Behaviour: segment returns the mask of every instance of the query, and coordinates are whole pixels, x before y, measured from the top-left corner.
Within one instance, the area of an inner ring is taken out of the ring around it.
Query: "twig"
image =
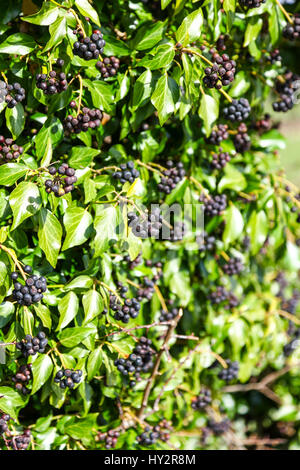
[[[1,244],[0,245],[0,250],[2,250],[6,252],[11,258],[14,262],[15,264],[18,268],[24,280],[26,281],[26,275],[22,268],[22,267],[17,258],[15,254],[14,255],[14,251]]]

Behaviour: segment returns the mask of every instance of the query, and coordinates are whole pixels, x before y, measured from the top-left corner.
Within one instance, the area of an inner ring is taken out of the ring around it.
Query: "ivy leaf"
[[[9,202],[13,213],[14,218],[11,230],[13,230],[25,220],[33,215],[38,211],[40,207],[42,202],[39,190],[36,184],[24,181],[19,184],[12,192],[9,198]]]
[[[52,372],[53,368],[53,364],[49,355],[45,354],[43,355],[39,355],[32,365],[33,384],[31,393],[32,395],[38,391],[46,382],[50,376]]]
[[[159,21],[153,24],[148,24],[139,29],[134,41],[135,48],[139,51],[141,51],[152,48],[162,39],[165,27],[165,24]]]
[[[184,46],[190,43],[196,41],[200,37],[201,33],[201,29],[203,22],[203,13],[201,7],[199,9],[193,12],[186,17],[184,19],[176,33],[176,40]]]
[[[0,328],[3,328],[10,320],[14,312],[14,306],[11,302],[5,301],[0,304]]]
[[[72,281],[67,284],[64,289],[66,290],[83,289],[87,289],[91,287],[93,283],[93,279],[89,276],[84,275],[80,275],[80,276],[75,277]]]
[[[221,179],[218,186],[218,190],[221,192],[225,189],[232,189],[237,192],[242,191],[247,185],[247,183],[245,178],[241,172],[236,169],[233,165],[227,164],[224,170],[224,175]]]
[[[251,17],[249,22],[248,22],[245,34],[244,44],[243,47],[247,47],[251,42],[256,40],[263,25],[263,21],[262,19],[255,16]]]
[[[94,220],[94,227],[96,231],[96,235],[94,241],[94,246],[95,250],[94,257],[97,257],[106,250],[109,245],[109,241],[116,239],[116,235],[117,215],[116,208],[112,206],[101,206],[96,208],[96,216]]]
[[[91,236],[93,229],[93,219],[90,213],[84,209],[80,207],[71,207],[66,210],[64,217],[64,224],[66,231],[66,237],[62,249],[64,251],[69,248],[83,244]]]
[[[163,125],[171,114],[175,111],[175,105],[179,97],[179,91],[178,86],[174,79],[170,78],[166,73],[161,76],[157,83],[153,95],[152,93],[151,101],[154,106],[157,109],[160,123],[160,125]]]
[[[99,26],[101,26],[100,21],[98,15],[96,11],[88,1],[89,0],[75,0],[75,4],[82,15],[90,18],[93,22]]]
[[[203,94],[201,100],[201,102],[199,110],[199,117],[203,119],[206,133],[207,137],[210,134],[212,127],[213,124],[217,119],[219,115],[219,105],[217,101],[211,96],[207,94]]]
[[[52,323],[51,315],[50,311],[46,305],[39,303],[38,304],[34,304],[33,306],[37,315],[40,319],[44,327],[48,328],[50,331]]]
[[[102,82],[96,80],[92,81],[85,79],[83,83],[89,90],[91,94],[93,103],[95,107],[100,108],[108,112],[112,111],[112,106],[114,102],[114,95],[112,86],[107,83]]]
[[[55,22],[50,25],[49,30],[50,38],[45,47],[43,51],[45,52],[61,43],[66,36],[67,32],[67,25],[66,18],[63,16],[59,16],[55,21]]]
[[[17,105],[13,108],[6,108],[5,117],[6,115],[6,124],[12,135],[14,140],[18,138],[22,131],[23,131],[25,123],[25,116],[23,107],[21,103],[17,103]]]
[[[93,290],[89,290],[82,298],[82,301],[84,309],[85,316],[84,319],[83,324],[86,324],[95,318],[98,314],[102,313],[103,309],[103,302],[102,298],[98,292],[96,290],[92,289]]]
[[[32,37],[26,34],[22,33],[15,33],[4,40],[0,45],[0,53],[9,54],[22,55],[26,55],[35,50],[36,44]]]
[[[102,356],[102,350],[99,348],[91,352],[88,359],[87,366],[88,379],[89,381],[98,373],[103,359]]]
[[[36,136],[35,142],[37,153],[38,158],[43,158],[47,150],[48,141],[49,137],[54,148],[60,141],[63,137],[63,127],[59,119],[55,117],[49,117],[46,121],[41,129]]]
[[[251,215],[249,222],[247,226],[247,232],[250,238],[251,242],[251,250],[252,254],[256,254],[260,249],[265,241],[269,230],[268,219],[264,211],[260,211],[258,212],[254,211]]]
[[[147,70],[141,74],[135,83],[133,91],[133,95],[132,104],[133,110],[135,110],[139,107],[141,107],[147,102],[151,95],[153,89],[152,78],[152,74],[150,70]]]
[[[62,233],[62,228],[60,223],[53,213],[46,209],[42,208],[39,214],[39,225],[38,234],[39,244],[41,248],[44,252],[49,263],[55,268],[57,261],[57,259],[61,245]]]
[[[10,186],[12,185],[19,179],[26,174],[28,168],[24,165],[19,163],[8,163],[0,166],[0,185],[6,186]]]
[[[62,331],[58,336],[61,343],[63,345],[69,348],[71,348],[77,345],[81,342],[86,338],[92,334],[96,332],[94,328],[84,327],[75,327],[73,328],[69,328]]]
[[[100,150],[88,147],[77,146],[72,148],[71,153],[71,157],[69,163],[70,166],[75,169],[85,168],[89,166],[93,160],[95,156],[99,155],[100,151]]]
[[[165,44],[158,47],[154,55],[155,56],[147,56],[139,62],[139,66],[142,66],[151,70],[156,70],[162,68],[167,68],[172,63],[175,53],[174,46],[171,44]]]
[[[17,416],[16,409],[17,408],[24,406],[25,402],[25,397],[23,397],[15,390],[9,387],[3,386],[1,387],[0,388],[0,407],[1,411],[10,415],[13,419],[17,420]]]
[[[79,306],[79,301],[77,295],[73,292],[71,291],[63,297],[60,302],[58,308],[60,314],[59,323],[57,327],[57,330],[61,330],[63,329],[74,319],[77,314]]]
[[[243,230],[244,224],[242,215],[238,209],[232,204],[225,212],[225,218],[226,222],[225,227],[223,234],[223,241],[226,247],[240,236]]]
[[[24,17],[21,17],[22,20],[30,23],[42,26],[47,26],[51,24],[56,20],[59,13],[59,7],[47,1],[48,2],[43,2],[42,7],[40,11],[32,15]]]
[[[243,95],[247,92],[251,85],[249,80],[247,78],[246,72],[242,71],[236,75],[232,88],[230,90],[230,96],[235,97],[233,98],[238,97]]]

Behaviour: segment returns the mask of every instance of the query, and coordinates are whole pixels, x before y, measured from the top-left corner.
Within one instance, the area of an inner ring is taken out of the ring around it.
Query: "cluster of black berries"
[[[212,167],[218,170],[220,170],[225,167],[227,163],[231,160],[231,158],[228,152],[223,152],[221,147],[219,150],[219,153],[213,153],[212,157],[212,161],[211,163]]]
[[[17,372],[12,378],[12,382],[15,384],[15,388],[19,391],[23,393],[24,395],[29,394],[30,394],[30,390],[25,386],[29,384],[29,383],[31,379],[31,370],[32,364],[27,364],[29,365],[22,365]]]
[[[294,336],[293,338],[289,343],[284,346],[284,356],[287,357],[291,356],[296,349],[300,346],[300,329],[298,329],[294,332]]]
[[[270,114],[265,114],[263,118],[258,120],[252,125],[255,130],[262,134],[272,129],[273,125],[272,121],[271,116]]]
[[[278,49],[274,49],[276,50],[271,51],[269,56],[268,59],[271,63],[273,65],[280,64],[282,62],[282,58],[280,54],[280,50]]]
[[[244,267],[244,266],[240,258],[232,257],[234,258],[230,258],[222,267],[223,270],[225,274],[226,274],[229,276],[237,275],[241,273],[243,271]]]
[[[230,39],[229,38],[229,35],[227,35],[221,34],[218,39],[216,43],[216,47],[218,51],[225,51],[226,49],[226,40]]]
[[[210,88],[220,89],[224,86],[228,86],[232,82],[234,81],[236,69],[236,62],[230,58],[226,53],[221,56],[216,52],[212,56],[213,66],[205,68],[205,76],[203,79],[203,83]]]
[[[48,76],[45,74],[37,74],[36,77],[37,84],[36,85],[38,89],[42,90],[45,95],[53,95],[68,90],[68,83],[66,79],[66,74],[62,72],[58,73],[52,70],[50,71]]]
[[[199,247],[199,251],[201,252],[212,251],[215,249],[216,242],[216,238],[212,235],[210,235],[206,232],[204,232],[201,236],[197,237],[196,241],[197,241]]]
[[[140,302],[135,298],[126,298],[126,294],[128,290],[128,287],[123,285],[120,281],[117,284],[120,292],[119,294],[121,298],[125,299],[123,305],[121,303],[117,296],[113,295],[110,296],[110,307],[115,313],[114,318],[119,321],[121,321],[126,324],[130,321],[130,318],[135,318],[139,315],[140,307],[141,309]]]
[[[9,447],[14,450],[26,450],[30,444],[31,440],[31,433],[29,429],[28,429],[23,432],[23,434],[17,436],[13,436],[8,442]]]
[[[68,389],[72,389],[76,386],[74,385],[81,382],[81,379],[83,374],[81,370],[65,369],[60,369],[56,374],[54,380],[55,383],[59,384],[60,388],[63,389],[70,388]]]
[[[155,426],[152,429],[148,426],[145,427],[144,431],[141,435],[137,436],[137,442],[141,445],[145,446],[149,446],[154,445],[157,441],[158,440],[163,440],[161,441],[166,442],[170,439],[170,435],[169,431],[173,429],[171,425],[167,420],[163,420],[160,424]]]
[[[102,34],[99,30],[94,30],[90,37],[85,37],[82,31],[75,30],[73,33],[78,35],[78,40],[74,43],[73,48],[73,53],[78,56],[88,61],[94,59],[98,59],[99,55],[103,53],[103,49],[105,45],[105,41]]]
[[[23,152],[24,151],[23,147],[19,146],[18,145],[14,143],[13,139],[9,138],[5,138],[5,137],[1,135],[0,138],[0,164],[3,162],[9,162],[15,159],[18,159]]]
[[[114,448],[116,446],[119,435],[120,437],[120,432],[116,430],[110,430],[106,433],[103,433],[99,432],[96,439],[98,441],[105,442],[105,448],[109,450],[110,449]]]
[[[161,310],[161,313],[159,319],[160,322],[170,321],[177,317],[178,313],[179,313],[179,309],[175,307],[170,310],[171,311]]]
[[[43,294],[47,289],[47,282],[45,277],[40,277],[36,275],[33,275],[27,278],[24,285],[18,282],[19,275],[16,271],[11,274],[11,278],[14,283],[14,289],[12,293],[14,300],[16,300],[18,304],[28,306],[34,303],[37,303],[42,300]],[[32,268],[27,265],[24,268],[24,272],[28,274],[32,273]]]
[[[228,367],[226,369],[224,368],[219,372],[218,377],[218,378],[227,382],[228,383],[233,380],[234,380],[238,377],[239,369],[239,364],[236,360],[232,362],[228,359],[227,358],[226,363]]]
[[[155,291],[154,286],[155,285],[154,281],[146,277],[143,280],[143,285],[139,287],[139,289],[137,291],[137,299],[140,303],[143,300],[151,300],[153,295]]]
[[[260,7],[262,4],[266,2],[266,0],[239,0],[239,2],[242,7],[246,7],[247,9],[251,9]]]
[[[241,123],[238,128],[237,131],[238,131],[234,138],[234,145],[237,152],[242,153],[246,152],[247,151],[251,148],[251,140],[247,132],[248,132],[248,129],[246,125],[247,124]]]
[[[62,163],[59,167],[51,166],[48,170],[49,174],[55,178],[51,179],[47,179],[45,182],[46,192],[49,193],[53,192],[56,197],[61,197],[75,189],[73,184],[77,182],[77,178],[75,175],[75,169],[71,168],[67,163]]]
[[[166,239],[167,239],[172,242],[176,242],[181,240],[184,238],[185,230],[185,226],[184,222],[178,221],[176,222],[174,222],[173,226],[174,227],[169,230],[168,237],[166,238],[164,236],[164,232],[161,239]]]
[[[0,412],[0,436],[2,433],[6,433],[8,430],[8,423],[11,419],[10,415],[3,413]]]
[[[281,309],[288,312],[292,314],[295,314],[299,301],[300,297],[299,295],[299,291],[295,290],[294,290],[291,298],[287,299],[283,297],[281,305]]]
[[[122,375],[126,376],[130,376],[130,386],[133,387],[136,385],[136,380],[139,381],[141,380],[140,375],[141,372],[146,373],[153,368],[153,353],[152,344],[151,340],[145,337],[141,337],[138,343],[131,354],[129,355],[127,359],[121,358],[117,359],[114,363],[117,368]]]
[[[127,215],[128,219],[128,224],[132,229],[133,234],[137,237],[144,239],[150,237],[159,238],[160,231],[162,227],[162,223],[163,219],[159,207],[155,207],[151,212],[145,215],[139,217],[136,213],[130,211]]]
[[[204,204],[204,212],[205,216],[212,217],[212,216],[221,215],[226,208],[227,206],[227,197],[225,194],[213,196],[205,196],[203,193],[198,200]]]
[[[298,14],[296,13],[293,17],[293,24],[287,24],[283,31],[283,36],[287,39],[291,41],[298,40],[300,36],[300,14]]]
[[[226,303],[227,304],[223,307],[228,310],[236,307],[239,305],[239,301],[235,295],[231,292],[229,292],[223,287],[225,286],[217,286],[216,290],[212,291],[209,295],[208,298],[210,300],[212,304],[218,305],[222,303]]]
[[[90,109],[86,107],[83,107],[81,112],[75,117],[71,115],[68,115],[63,124],[65,130],[67,134],[73,134],[71,133],[79,134],[81,131],[86,132],[90,129],[94,129],[100,126],[103,115],[100,109]],[[76,103],[71,102],[73,108]]]
[[[219,436],[229,431],[230,430],[230,426],[231,424],[229,419],[227,418],[225,418],[225,419],[221,421],[217,421],[213,420],[214,419],[208,421],[208,428],[217,436]]]
[[[127,182],[133,183],[135,179],[139,177],[140,175],[139,171],[134,167],[134,163],[133,161],[129,161],[129,162],[122,164],[120,164],[120,169],[113,174],[113,177],[119,180],[121,184],[123,184]]]
[[[129,269],[132,270],[142,263],[142,255],[141,253],[133,260],[131,260],[130,255],[126,255],[123,260],[125,262],[129,264]]]
[[[17,82],[16,82],[12,85],[9,84],[2,81],[0,83],[0,102],[6,101],[8,109],[9,108],[14,108],[17,104],[25,99],[25,89],[21,87],[21,85]]]
[[[32,356],[38,353],[44,353],[46,347],[48,343],[48,341],[44,332],[39,332],[36,337],[32,337],[31,335],[26,335],[24,340],[21,341],[16,343],[16,348],[21,351],[24,357],[28,358],[26,357]]]
[[[175,163],[171,160],[167,160],[166,165],[167,169],[163,171],[163,176],[158,186],[159,191],[163,192],[166,194],[170,194],[171,192],[176,186],[185,176],[185,172],[184,167],[182,162]]]
[[[214,145],[219,145],[223,140],[227,140],[229,138],[228,129],[228,125],[219,124],[216,129],[214,129],[208,139],[206,139],[207,143]]]
[[[295,103],[294,96],[295,92],[299,89],[300,85],[299,83],[300,77],[296,74],[290,71],[287,71],[281,80],[279,78],[276,82],[276,90],[280,95],[280,99],[272,104],[273,108],[275,112],[286,112],[293,108]]]
[[[233,122],[240,122],[247,119],[249,117],[251,110],[248,100],[244,98],[239,98],[241,99],[233,99],[231,104],[228,106],[224,108],[223,113],[225,118]]]
[[[191,405],[194,410],[201,410],[205,408],[206,406],[210,405],[212,401],[211,392],[209,389],[203,388],[197,397],[193,398],[192,403]]]
[[[103,78],[107,78],[112,77],[116,75],[120,66],[120,60],[113,56],[111,57],[107,57],[102,60],[104,61],[97,61],[96,66],[99,70]]]

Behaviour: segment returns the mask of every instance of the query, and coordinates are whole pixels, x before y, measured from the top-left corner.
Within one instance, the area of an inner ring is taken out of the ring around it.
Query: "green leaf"
[[[263,25],[263,20],[257,16],[253,16],[255,17],[251,17],[249,22],[248,22],[245,34],[244,44],[243,47],[247,47],[251,42],[256,40]]]
[[[264,243],[268,234],[269,228],[268,220],[266,215],[264,211],[256,212],[254,211],[251,215],[249,222],[247,226],[247,232],[250,238],[251,242],[251,250],[252,254],[256,254],[260,249]]]
[[[9,202],[13,213],[14,218],[11,230],[13,230],[25,220],[33,215],[38,211],[40,207],[42,202],[39,190],[36,184],[24,181],[19,184],[12,192],[9,198]]]
[[[17,139],[23,130],[24,129],[25,121],[24,109],[21,103],[17,103],[17,105],[13,108],[6,108],[5,117],[6,115],[6,124],[12,135],[14,140]]]
[[[211,96],[207,94],[203,94],[201,100],[201,102],[199,110],[199,115],[203,120],[206,133],[206,135],[209,135],[211,131],[213,123],[216,121],[219,115],[219,105],[217,101]]]
[[[38,233],[39,245],[44,252],[49,263],[55,268],[57,261],[57,259],[61,245],[62,233],[62,228],[60,223],[53,213],[46,209],[42,208],[39,214],[39,226]]]
[[[35,142],[37,153],[38,158],[43,158],[47,151],[48,139],[50,139],[54,148],[58,142],[59,143],[63,137],[63,127],[59,119],[55,117],[49,117],[46,121],[41,129],[36,136]]]
[[[174,46],[171,44],[165,44],[160,46],[159,46],[155,52],[154,56],[146,56],[139,62],[139,66],[142,66],[151,70],[156,70],[161,68],[165,68],[169,67],[173,60],[175,53]]]
[[[76,169],[85,168],[89,166],[93,160],[95,156],[99,155],[100,151],[100,150],[88,147],[76,146],[77,147],[72,147],[71,153],[71,157],[69,161],[69,164],[71,167]]]
[[[20,407],[24,406],[25,397],[21,396],[18,392],[9,387],[5,386],[1,386],[3,387],[0,387],[0,408],[4,413],[8,413],[13,419],[17,420],[17,417],[16,408],[20,408]]]
[[[87,289],[91,287],[93,283],[93,279],[89,276],[84,275],[80,275],[80,276],[75,277],[72,281],[67,284],[64,289],[66,290],[83,289]]]
[[[184,19],[182,23],[178,29],[176,33],[176,40],[184,46],[190,43],[195,41],[199,38],[201,34],[201,30],[203,22],[203,16],[202,9],[200,8],[190,14],[186,17]]]
[[[52,372],[53,368],[53,364],[49,355],[43,354],[45,355],[39,355],[32,365],[33,384],[31,394],[35,394],[46,382],[50,376]]]
[[[223,234],[223,241],[226,247],[240,236],[243,230],[244,224],[243,218],[241,213],[232,203],[229,208],[225,212],[225,218],[226,222],[225,227]]]
[[[88,379],[89,381],[95,376],[100,373],[99,372],[100,368],[103,358],[102,357],[102,350],[99,348],[91,352],[88,359],[87,366]]]
[[[250,81],[249,81],[245,72],[244,71],[240,71],[236,76],[232,87],[229,92],[231,96],[235,98],[243,95],[247,92],[251,85]]]
[[[33,305],[33,306],[37,315],[40,319],[44,327],[48,328],[50,331],[52,323],[51,313],[49,309],[44,305],[40,303],[36,304]]]
[[[151,101],[154,106],[157,109],[160,123],[160,125],[163,125],[171,114],[175,112],[175,105],[179,97],[179,91],[178,86],[174,79],[168,76],[166,72],[160,78],[157,83],[153,95],[152,93]]]
[[[43,51],[45,52],[61,43],[66,36],[67,34],[67,25],[66,18],[63,16],[59,16],[55,21],[55,22],[50,25],[49,30],[50,38],[45,47]]]
[[[102,298],[98,292],[96,290],[92,289],[93,290],[89,290],[82,298],[82,301],[85,315],[84,319],[83,324],[87,324],[103,311],[103,302]]]
[[[28,168],[24,165],[19,163],[6,163],[8,164],[1,165],[0,168],[0,185],[7,186],[11,186],[19,179],[26,174]]]
[[[140,28],[134,40],[135,47],[138,51],[142,51],[153,47],[162,39],[165,27],[164,23],[159,21],[152,24],[148,24]]]
[[[117,238],[116,233],[117,219],[117,215],[116,208],[111,205],[107,206],[103,205],[104,206],[97,207],[96,216],[94,220],[94,227],[96,231],[96,235],[94,241],[94,248],[95,250],[94,257],[97,257],[106,250],[109,245],[109,241]]]
[[[77,314],[79,306],[79,301],[77,295],[73,292],[71,291],[62,298],[59,304],[58,308],[60,315],[59,319],[59,323],[57,327],[57,330],[61,330],[63,329],[74,319]]]
[[[14,305],[10,302],[7,301],[5,302],[0,303],[0,328],[3,328],[10,320],[14,312]]]
[[[226,13],[231,12],[235,12],[236,6],[236,0],[224,0],[223,5],[223,7]]]
[[[93,219],[90,213],[84,209],[80,207],[71,207],[66,210],[64,217],[64,224],[66,231],[66,237],[62,249],[64,251],[69,248],[83,244],[91,236],[93,229]]]
[[[36,44],[32,37],[26,34],[22,33],[15,33],[4,40],[0,45],[0,53],[9,54],[22,55],[26,55],[35,50]]]
[[[150,70],[147,70],[141,74],[135,83],[133,91],[133,95],[132,104],[133,110],[135,110],[139,107],[141,107],[147,102],[150,97],[153,90],[152,78],[152,74]]]
[[[85,79],[83,82],[84,86],[88,88],[91,94],[93,103],[95,107],[100,108],[108,113],[112,110],[112,106],[114,102],[114,97],[113,90],[112,86],[107,83],[100,81],[96,80],[92,81]]]
[[[44,156],[43,157],[40,164],[41,167],[48,167],[51,162],[52,158],[52,142],[49,136],[48,138]]]
[[[75,0],[75,4],[82,15],[90,18],[93,22],[99,26],[101,26],[100,21],[98,15],[96,11],[89,2],[88,0]]]
[[[92,334],[96,332],[94,328],[82,327],[75,327],[73,328],[69,328],[62,331],[58,336],[61,343],[64,346],[71,348],[77,345],[81,342],[86,338]]]
[[[59,7],[53,4],[48,1],[44,2],[43,1],[42,7],[40,11],[32,15],[24,17],[21,17],[22,20],[27,22],[41,26],[47,26],[51,24],[56,20],[58,15],[60,11]]]
[[[227,164],[224,170],[224,175],[221,179],[218,186],[218,190],[221,192],[225,189],[232,189],[237,192],[243,190],[247,185],[246,179],[245,178],[241,172],[236,169],[233,165]]]

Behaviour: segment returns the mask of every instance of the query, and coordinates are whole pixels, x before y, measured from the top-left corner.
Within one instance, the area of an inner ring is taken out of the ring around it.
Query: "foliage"
[[[265,113],[268,100],[279,101],[284,86],[297,80],[286,77],[288,68],[296,72],[293,56],[297,57],[300,42],[290,43],[281,33],[291,19],[276,0],[267,0],[257,8],[247,9],[237,1],[147,0],[134,1],[37,0],[8,2],[0,10],[0,68],[4,82],[21,84],[27,97],[11,107],[5,98],[0,104],[1,134],[24,148],[10,161],[2,157],[0,168],[0,340],[6,344],[6,363],[0,365],[0,411],[10,415],[9,432],[15,436],[30,428],[32,449],[103,449],[105,445],[119,449],[182,449],[251,448],[268,436],[267,445],[294,449],[299,448],[299,352],[297,348],[297,272],[300,267],[298,189],[285,180],[278,155],[285,142],[276,126]],[[196,237],[175,235],[176,219],[169,239],[140,238],[127,217],[127,209],[143,216],[153,203],[197,205],[205,201],[205,238],[200,248]],[[117,57],[121,62],[116,74],[104,79],[96,65],[101,58],[86,60],[72,53],[79,30],[87,36],[100,29],[105,41],[103,57]],[[28,306],[13,301],[12,271],[23,273],[24,264],[32,267],[35,275],[46,277],[48,288],[41,301]],[[205,87],[205,68],[212,65],[212,47],[224,50],[237,65],[233,83],[220,89]],[[58,197],[45,186],[50,166],[66,161],[76,172],[75,188]],[[36,74],[49,74],[58,59],[63,59],[68,88],[50,96],[37,87]],[[143,358],[145,368],[138,376],[121,374],[114,361],[128,358],[144,335],[152,341]],[[101,125],[75,134],[66,130],[66,116],[75,116],[83,107],[101,110]],[[24,358],[15,345],[28,335],[35,336],[42,330],[49,340],[45,352]],[[248,99],[252,112],[242,123],[225,121],[223,112],[233,99]],[[181,162],[186,173],[165,193],[158,189],[169,161]],[[115,313],[126,298],[135,298],[141,304],[140,313],[125,325]],[[63,390],[55,380],[59,370],[82,370],[80,383]],[[32,364],[26,394],[15,389],[12,379],[22,365]],[[115,175],[124,163],[133,162],[140,176],[124,183]],[[226,140],[214,141],[218,124],[228,124]],[[225,206],[214,213],[211,204],[221,194]],[[2,434],[1,448],[11,447],[10,435]],[[281,49],[282,61],[273,59],[271,54],[277,47]],[[224,153],[220,166],[210,164],[218,159],[219,146]],[[28,436],[21,434],[20,447],[28,447]],[[152,428],[156,434],[147,440]],[[113,429],[111,441],[106,436]]]

